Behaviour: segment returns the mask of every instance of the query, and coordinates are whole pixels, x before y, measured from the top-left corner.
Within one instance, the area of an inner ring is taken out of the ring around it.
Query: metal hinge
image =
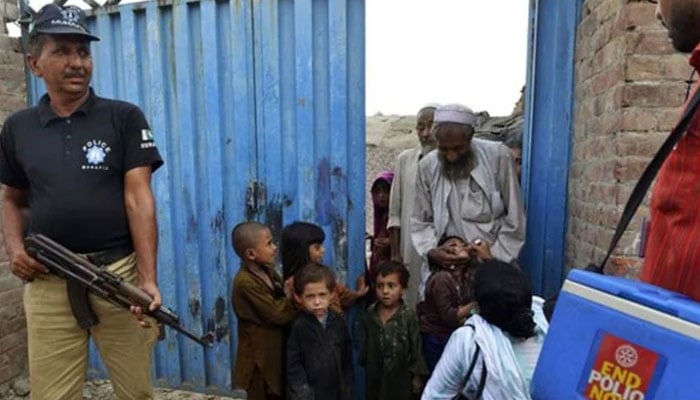
[[[256,212],[265,204],[266,200],[266,189],[264,184],[260,182],[254,181],[248,184],[246,192],[246,204],[249,212]]]

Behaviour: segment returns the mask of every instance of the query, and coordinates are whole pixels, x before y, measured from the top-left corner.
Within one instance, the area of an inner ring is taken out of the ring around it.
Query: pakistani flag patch
[[[152,141],[154,140],[153,134],[151,130],[147,129],[143,129],[141,130],[142,140],[143,142]]]
[[[142,141],[141,145],[141,149],[145,149],[157,147],[155,145],[153,134],[151,130],[149,129],[142,129],[141,131]]]

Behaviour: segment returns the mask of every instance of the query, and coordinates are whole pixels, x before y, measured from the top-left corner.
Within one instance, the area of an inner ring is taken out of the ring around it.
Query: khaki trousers
[[[90,303],[100,323],[86,331],[78,326],[69,306],[65,280],[48,274],[25,285],[24,294],[24,304],[27,322],[29,368],[31,383],[31,395],[33,400],[82,400],[88,362],[88,339],[91,335],[107,368],[117,398],[121,400],[148,400],[154,398],[151,380],[151,358],[158,331],[154,323],[152,328],[142,328],[135,317],[127,310],[90,295]],[[123,278],[135,284],[137,277],[135,253],[106,267]]]

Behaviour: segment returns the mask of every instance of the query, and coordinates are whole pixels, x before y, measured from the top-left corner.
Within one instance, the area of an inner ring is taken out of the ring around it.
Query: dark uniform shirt
[[[0,135],[0,182],[9,186],[27,191],[30,210],[28,232],[44,234],[74,251],[82,253],[99,251],[130,244],[131,240],[124,200],[124,177],[127,171],[136,167],[149,166],[155,171],[162,163],[147,121],[138,107],[129,103],[97,97],[91,89],[87,101],[69,117],[59,117],[50,107],[48,95],[44,95],[38,105],[15,113],[6,120]]]

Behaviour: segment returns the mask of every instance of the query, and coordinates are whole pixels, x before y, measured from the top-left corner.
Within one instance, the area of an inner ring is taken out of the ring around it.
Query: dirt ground
[[[229,397],[210,395],[178,390],[157,388],[155,391],[155,399],[160,400],[241,400],[246,397]],[[106,380],[88,381],[83,392],[82,400],[116,400],[111,384]],[[29,381],[25,378],[20,378],[11,383],[0,386],[0,400],[26,400],[30,399],[29,386]]]

